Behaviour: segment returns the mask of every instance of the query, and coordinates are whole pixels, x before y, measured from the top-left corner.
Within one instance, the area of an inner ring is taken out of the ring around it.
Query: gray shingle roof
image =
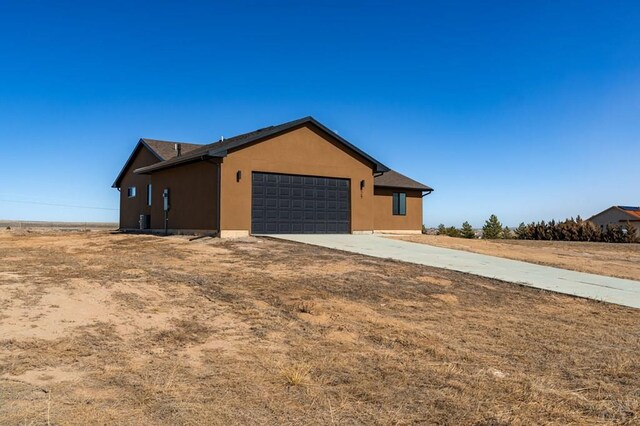
[[[145,138],[140,139],[153,151],[160,156],[162,161],[167,160],[176,156],[175,144],[181,144],[181,154],[183,155],[200,147],[204,145],[200,144],[197,144],[181,142],[167,141]]]
[[[374,164],[375,171],[382,172],[389,170],[386,166],[359,149],[320,123],[312,117],[305,117],[300,119],[274,126],[267,127],[202,146],[191,151],[187,154],[180,157],[176,157],[145,167],[136,170],[135,173],[147,173],[179,164],[197,160],[203,157],[225,157],[228,150],[239,148],[246,144],[252,143],[268,137],[308,123],[312,124],[329,134],[339,142],[345,145],[367,160]]]
[[[119,187],[120,182],[124,174],[141,146],[145,146],[157,157],[159,162],[165,161],[176,157],[175,144],[177,143],[181,144],[181,151],[183,154],[191,151],[203,145],[182,142],[168,141],[164,141],[146,138],[141,138],[133,151],[118,175],[112,186],[114,188]]]
[[[389,170],[380,176],[376,176],[374,180],[374,186],[379,187],[384,187],[408,189],[412,189],[424,191],[434,191],[431,187],[416,181],[393,170]]]

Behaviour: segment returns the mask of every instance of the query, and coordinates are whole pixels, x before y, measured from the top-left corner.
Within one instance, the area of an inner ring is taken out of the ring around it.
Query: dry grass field
[[[579,271],[640,281],[640,244],[584,243],[580,242],[542,241],[514,240],[493,240],[467,239],[436,235],[413,235],[409,236],[391,237],[401,240],[478,253]]]
[[[639,424],[640,414],[640,311],[536,290],[455,272],[347,254],[316,247],[263,239],[223,240],[112,234],[108,232],[4,231],[0,231],[0,423],[5,424],[333,424],[404,424],[427,423],[458,425],[600,424]]]

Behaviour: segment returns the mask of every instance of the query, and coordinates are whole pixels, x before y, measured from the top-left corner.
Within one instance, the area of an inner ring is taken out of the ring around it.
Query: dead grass
[[[629,279],[640,281],[640,244],[621,244],[543,241],[507,240],[489,240],[454,238],[446,236],[426,235],[412,235],[410,236],[395,236],[390,238],[442,247],[467,251],[556,267],[583,272]]]
[[[348,254],[303,245],[259,239],[228,241],[110,234],[106,232],[65,233],[0,231],[0,424],[328,424],[402,424],[419,423],[492,425],[638,423],[640,408],[640,313],[636,310],[553,294],[459,273]]]

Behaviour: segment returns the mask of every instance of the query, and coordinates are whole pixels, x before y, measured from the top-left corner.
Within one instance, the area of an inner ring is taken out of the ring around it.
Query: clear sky
[[[425,199],[424,221],[428,225],[458,225],[466,219],[477,227],[493,212],[506,224],[576,215],[588,216],[613,204],[640,205],[640,1],[416,2],[304,1],[159,1],[49,2],[26,0],[0,3],[0,219],[117,221],[118,192],[109,187],[139,138],[144,137],[205,143],[310,114],[382,162],[437,189]],[[51,203],[104,209],[63,207]]]

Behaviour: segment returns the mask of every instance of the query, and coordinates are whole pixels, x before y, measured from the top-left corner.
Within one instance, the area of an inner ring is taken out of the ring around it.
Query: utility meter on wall
[[[169,189],[164,189],[163,192],[163,201],[164,211],[169,211],[170,207],[169,200]]]

